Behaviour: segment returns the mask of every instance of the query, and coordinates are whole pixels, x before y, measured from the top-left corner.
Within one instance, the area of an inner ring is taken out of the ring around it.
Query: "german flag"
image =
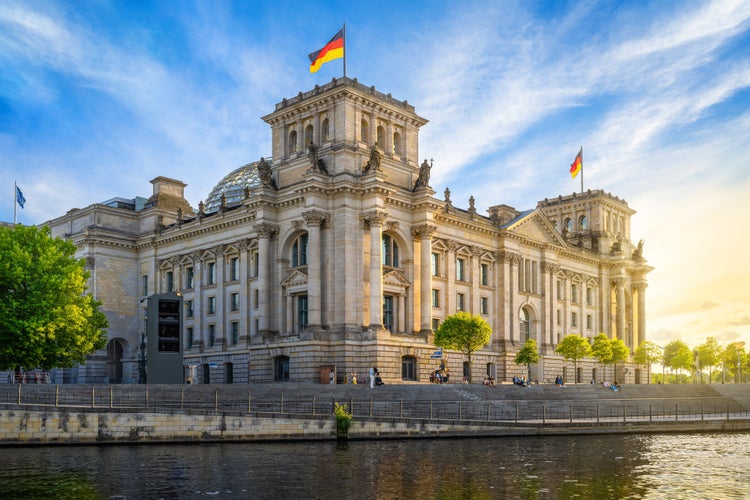
[[[321,49],[309,54],[310,62],[310,73],[314,73],[318,71],[323,64],[336,59],[343,58],[344,56],[344,30],[343,28]]]
[[[582,168],[582,148],[581,148],[574,161],[571,165],[569,170],[572,178],[575,178],[580,172]]]

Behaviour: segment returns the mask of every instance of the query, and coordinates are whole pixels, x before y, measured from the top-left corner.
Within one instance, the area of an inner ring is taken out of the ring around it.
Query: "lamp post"
[[[141,340],[139,352],[138,362],[139,384],[144,384],[147,382],[146,365],[147,360],[146,347],[145,333],[143,331],[141,335]]]

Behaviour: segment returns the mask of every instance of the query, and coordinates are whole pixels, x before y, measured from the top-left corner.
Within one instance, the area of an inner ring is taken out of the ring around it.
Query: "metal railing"
[[[252,392],[213,390],[206,388],[196,390],[182,386],[152,386],[144,385],[122,386],[28,385],[19,384],[15,386],[0,386],[0,407],[21,407],[29,409],[55,408],[105,412],[110,411],[145,412],[183,411],[219,412],[263,416],[275,415],[296,418],[319,418],[332,416],[334,403],[344,404],[356,420],[387,419],[499,424],[532,423],[545,424],[583,422],[642,422],[689,421],[717,419],[744,419],[750,417],[750,412],[735,401],[722,397],[658,399],[658,402],[638,399],[595,401],[483,400],[394,400],[324,397],[318,396],[286,398],[283,394],[253,396]]]

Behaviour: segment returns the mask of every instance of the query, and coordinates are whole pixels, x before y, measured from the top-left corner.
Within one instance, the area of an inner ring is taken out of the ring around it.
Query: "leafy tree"
[[[662,356],[661,357],[662,348],[651,341],[642,341],[635,351],[633,359],[635,363],[647,365],[649,375],[651,372],[651,366],[652,364],[661,360]]]
[[[612,353],[612,356],[609,362],[614,364],[614,369],[615,377],[616,379],[616,368],[617,362],[627,360],[630,354],[630,350],[626,345],[621,339],[610,339],[610,345]]]
[[[434,342],[436,346],[443,347],[460,351],[466,355],[469,366],[469,382],[471,382],[471,359],[472,353],[484,347],[489,343],[492,331],[491,327],[481,316],[475,315],[465,312],[459,312],[446,318],[435,333],[435,337]]]
[[[558,345],[555,351],[563,356],[567,360],[574,360],[574,383],[577,383],[577,361],[591,354],[591,347],[587,339],[580,335],[574,334],[565,336]]]
[[[678,370],[690,370],[693,364],[692,352],[688,346],[684,341],[678,339],[670,342],[665,346],[663,356],[663,365],[672,369],[673,373]]]
[[[725,366],[733,374],[735,383],[741,382],[741,373],[744,366],[746,369],[747,359],[747,355],[744,350],[744,342],[735,342],[727,345],[721,355],[722,360]]]
[[[0,369],[69,367],[85,361],[87,354],[104,347],[106,343],[107,318],[98,309],[101,304],[86,293],[88,274],[85,270],[83,259],[75,259],[75,244],[58,238],[51,238],[49,227],[18,226],[0,228]]]
[[[530,365],[538,363],[539,359],[538,347],[536,341],[530,338],[525,343],[521,350],[516,355],[514,360],[516,364],[525,364],[527,367],[527,375],[530,379]]]
[[[701,379],[701,384],[703,381],[702,377],[703,375],[703,367],[709,367],[709,383],[711,382],[712,370],[718,363],[720,357],[721,349],[715,337],[708,337],[705,343],[696,347],[695,352],[698,360]]]
[[[604,365],[609,363],[612,356],[612,351],[609,339],[605,333],[599,333],[594,339],[591,347],[592,355],[602,364],[602,372],[604,372]],[[604,378],[604,373],[602,373],[602,377]]]

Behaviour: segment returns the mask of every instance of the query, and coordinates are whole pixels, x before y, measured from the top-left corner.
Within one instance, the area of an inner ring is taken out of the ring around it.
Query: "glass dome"
[[[212,213],[218,211],[221,205],[221,199],[222,193],[225,197],[227,206],[238,205],[244,197],[245,188],[253,189],[260,185],[260,183],[257,166],[260,162],[253,162],[240,167],[236,169],[224,177],[212,190],[207,197],[204,210],[207,213]]]

